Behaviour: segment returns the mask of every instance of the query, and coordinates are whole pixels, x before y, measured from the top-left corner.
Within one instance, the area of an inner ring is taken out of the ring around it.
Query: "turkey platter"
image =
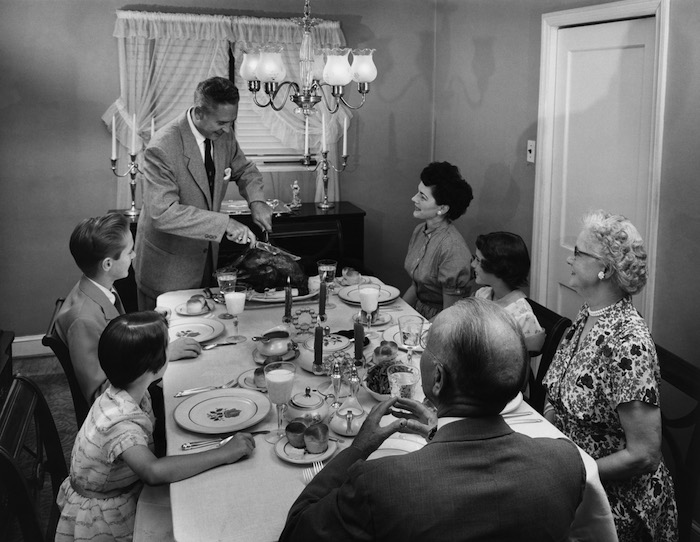
[[[238,279],[247,283],[257,292],[263,292],[267,290],[276,290],[284,288],[287,284],[288,276],[292,287],[298,289],[299,296],[309,294],[308,279],[300,264],[285,254],[273,254],[267,251],[256,248],[250,248],[228,267],[238,269]]]

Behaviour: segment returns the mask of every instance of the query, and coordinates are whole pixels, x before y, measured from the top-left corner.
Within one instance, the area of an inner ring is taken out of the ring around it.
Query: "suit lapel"
[[[190,128],[187,116],[189,114],[187,110],[181,120],[178,127],[180,131],[183,143],[183,152],[188,169],[194,180],[204,195],[210,210],[213,208],[212,203],[212,198],[210,193],[209,186],[203,159],[195,138]]]
[[[79,288],[83,293],[101,307],[107,320],[111,320],[121,315],[117,308],[110,301],[102,291],[98,288],[87,278],[83,276],[80,281]]]

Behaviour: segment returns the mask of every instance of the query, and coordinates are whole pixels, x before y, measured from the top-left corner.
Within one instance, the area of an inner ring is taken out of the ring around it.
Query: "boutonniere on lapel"
[[[224,181],[229,181],[231,177],[232,172],[231,168],[227,167],[224,171]]]

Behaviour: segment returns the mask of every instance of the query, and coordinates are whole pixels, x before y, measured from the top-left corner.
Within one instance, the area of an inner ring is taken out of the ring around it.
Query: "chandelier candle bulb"
[[[112,162],[117,160],[117,156],[116,133],[116,120],[114,114],[112,117],[112,149],[111,158]]]

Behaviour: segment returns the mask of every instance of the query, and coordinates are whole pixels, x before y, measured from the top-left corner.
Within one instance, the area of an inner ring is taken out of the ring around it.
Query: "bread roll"
[[[264,367],[261,366],[255,369],[254,374],[254,385],[258,388],[266,389],[266,382],[264,372]]]
[[[393,341],[389,341],[383,340],[377,348],[375,348],[373,355],[373,360],[375,364],[393,360],[397,357],[399,349],[397,343]]]
[[[186,305],[186,309],[188,313],[192,314],[196,314],[200,313],[207,307],[205,298],[202,296],[193,296],[187,301]]]

